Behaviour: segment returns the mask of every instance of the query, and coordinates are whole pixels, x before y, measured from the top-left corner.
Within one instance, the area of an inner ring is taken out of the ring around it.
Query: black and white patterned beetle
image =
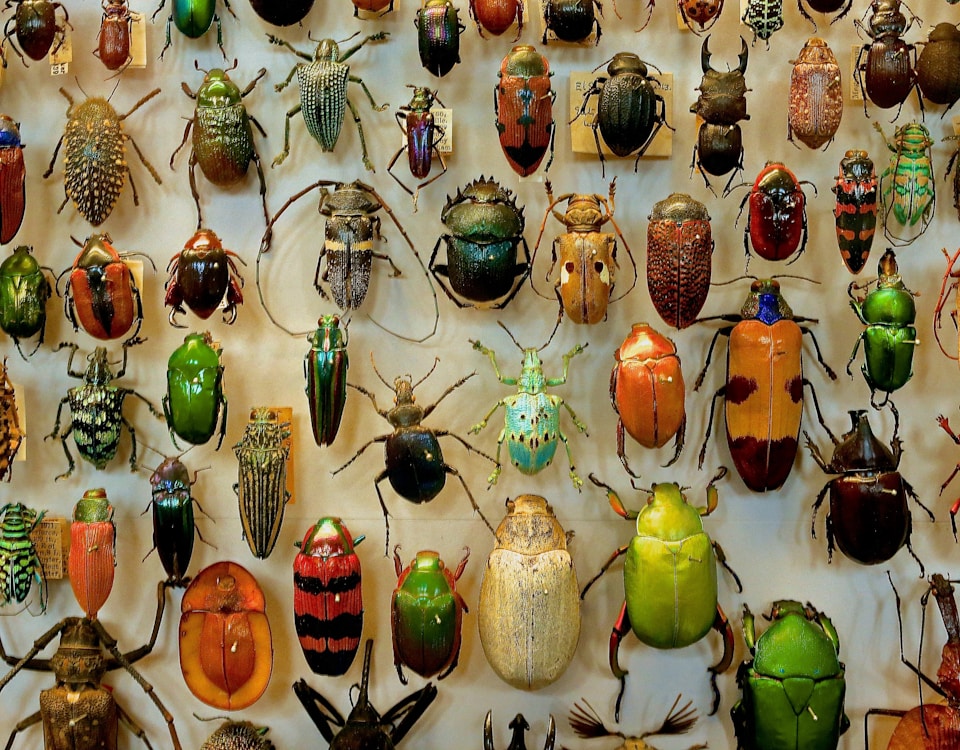
[[[773,34],[784,26],[783,7],[783,0],[748,0],[747,6],[741,20],[746,25],[754,32],[754,43],[758,37],[763,40],[769,50],[769,41]]]
[[[380,32],[366,37],[341,55],[337,42],[332,39],[324,39],[319,42],[313,55],[299,51],[289,43],[271,34],[266,35],[271,43],[289,48],[293,53],[308,62],[296,64],[284,80],[274,87],[277,92],[282,91],[296,74],[300,90],[300,102],[286,113],[284,144],[283,150],[273,161],[272,166],[276,167],[284,161],[289,154],[290,119],[298,113],[302,113],[307,130],[320,145],[324,152],[333,151],[339,137],[346,108],[349,107],[358,128],[364,166],[371,171],[375,169],[368,157],[362,125],[357,109],[347,96],[348,82],[355,82],[361,86],[371,105],[377,111],[383,111],[388,105],[377,106],[368,88],[361,78],[350,75],[350,66],[344,63],[366,43],[383,40],[388,36],[389,32]]]

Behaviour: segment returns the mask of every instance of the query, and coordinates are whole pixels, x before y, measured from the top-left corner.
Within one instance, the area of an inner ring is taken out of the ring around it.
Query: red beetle
[[[5,244],[11,241],[21,226],[25,211],[25,167],[18,123],[8,116],[0,114],[0,244]]]
[[[501,35],[516,21],[518,28],[514,43],[520,37],[523,27],[523,0],[469,0],[469,13],[477,25],[478,32],[482,38],[484,28],[491,34],[497,36]]]
[[[676,462],[683,447],[686,423],[685,406],[685,389],[680,360],[673,342],[656,331],[646,323],[635,323],[621,346],[614,353],[616,362],[611,373],[610,390],[611,405],[618,416],[617,431],[617,453],[626,471],[632,476],[637,476],[629,467],[625,453],[624,431],[645,448],[659,448],[675,437],[675,453],[666,466]]]
[[[63,296],[66,317],[73,325],[76,331],[80,325],[89,335],[102,340],[110,340],[124,337],[136,321],[136,326],[127,340],[132,341],[138,334],[142,321],[142,306],[140,293],[132,272],[114,247],[109,234],[91,234],[74,260]]]
[[[68,559],[69,578],[75,597],[88,618],[95,618],[99,610],[109,597],[113,585],[116,562],[115,553],[115,528],[113,520],[114,510],[108,501],[105,488],[86,490],[80,501],[75,505],[71,530],[71,544]]]
[[[499,82],[495,87],[495,114],[500,143],[509,164],[522,177],[528,176],[537,170],[550,147],[552,153],[545,170],[551,166],[554,133],[553,104],[556,94],[551,88],[549,62],[531,45],[516,45],[502,60],[499,75]]]
[[[175,315],[185,313],[184,303],[199,317],[205,320],[225,301],[223,309],[223,321],[231,325],[237,317],[236,306],[243,303],[242,287],[244,282],[233,259],[241,260],[236,254],[224,248],[220,239],[211,229],[199,229],[187,242],[182,252],[173,256],[167,266],[169,277],[165,285],[166,292],[164,302],[165,306],[170,307],[169,322],[176,327],[186,327],[176,322]]]
[[[833,442],[838,442],[823,420],[812,386],[803,376],[801,353],[803,333],[809,334],[814,342],[817,358],[830,378],[836,380],[836,375],[823,360],[811,330],[799,324],[810,320],[795,316],[780,292],[779,282],[769,279],[755,280],[739,314],[712,317],[736,323],[718,330],[711,343],[703,370],[697,378],[694,390],[698,390],[709,366],[715,344],[720,335],[729,336],[726,384],[716,392],[712,401],[706,434],[699,456],[699,467],[703,466],[717,398],[724,397],[728,447],[736,468],[747,487],[758,492],[774,490],[780,487],[789,475],[796,456],[803,408],[803,385],[810,386],[818,420]]]
[[[678,11],[685,25],[692,31],[697,34],[710,29],[716,23],[723,9],[724,0],[677,0]]]
[[[98,57],[108,70],[119,70],[126,67],[132,60],[130,49],[130,43],[132,23],[132,17],[126,0],[102,0],[103,15],[100,30],[98,36],[98,48],[93,54]]]
[[[762,258],[772,261],[785,260],[797,252],[797,257],[805,250],[807,236],[807,220],[804,195],[800,184],[813,184],[807,181],[801,182],[783,163],[768,161],[758,175],[749,194],[741,201],[740,214],[749,199],[747,223],[744,228],[744,249],[749,258],[748,238],[755,252]]]
[[[304,656],[311,670],[317,674],[340,676],[348,670],[357,652],[362,631],[363,615],[360,561],[354,549],[364,539],[363,535],[354,538],[338,517],[322,517],[306,532],[294,561],[294,612],[296,629]]]
[[[223,561],[204,568],[189,585],[182,599],[179,632],[180,665],[185,682],[193,694],[204,703],[225,710],[238,710],[249,706],[259,699],[269,683],[273,662],[272,638],[265,610],[265,597],[254,576],[236,562]]]

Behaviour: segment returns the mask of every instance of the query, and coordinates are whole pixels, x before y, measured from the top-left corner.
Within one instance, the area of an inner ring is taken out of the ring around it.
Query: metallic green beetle
[[[851,375],[851,368],[862,340],[864,345],[864,364],[860,368],[872,394],[879,390],[888,394],[902,387],[912,376],[912,364],[915,348],[919,343],[914,325],[916,318],[915,294],[905,286],[899,273],[895,254],[889,248],[879,261],[877,285],[862,298],[856,297],[853,291],[869,287],[869,283],[860,285],[852,281],[848,288],[851,308],[866,328],[858,337],[847,365],[847,373]]]
[[[934,142],[925,126],[916,122],[904,125],[896,129],[892,145],[887,139],[878,123],[874,122],[874,126],[884,139],[888,149],[893,153],[890,164],[881,174],[879,186],[885,235],[889,241],[899,246],[909,244],[929,227],[935,211],[935,180],[931,160],[931,147]],[[891,230],[891,215],[900,226],[915,229],[917,234],[910,236],[903,236]]]
[[[318,321],[318,327],[308,338],[311,348],[304,357],[303,365],[306,382],[305,392],[308,398],[313,435],[318,446],[331,445],[338,433],[347,397],[346,378],[349,362],[347,348],[348,338],[345,330],[339,327],[340,319],[337,315],[323,315]]]
[[[216,13],[216,0],[172,0],[172,8],[171,15],[167,18],[165,44],[160,54],[160,60],[171,45],[171,22],[175,24],[178,30],[187,37],[193,39],[198,39],[206,33],[215,21],[217,27],[217,43],[225,60],[226,56],[222,40],[222,31],[220,18]],[[161,0],[160,4],[152,16],[151,21],[155,19],[165,5],[166,0]],[[224,0],[224,4],[231,15],[236,16],[228,0]]]
[[[500,399],[488,412],[481,422],[470,428],[470,434],[477,434],[486,427],[489,419],[501,405],[505,410],[505,427],[499,434],[496,456],[497,466],[487,479],[490,485],[495,484],[501,471],[500,456],[503,443],[507,442],[511,462],[524,474],[534,475],[552,463],[558,440],[562,441],[567,453],[569,465],[569,475],[575,488],[579,491],[583,483],[576,471],[567,438],[559,428],[560,406],[566,407],[578,431],[586,433],[587,426],[578,419],[570,406],[559,396],[546,393],[546,388],[566,384],[570,360],[584,350],[588,344],[577,345],[563,356],[563,369],[561,377],[545,378],[538,354],[550,341],[539,349],[521,347],[507,330],[514,343],[523,353],[523,362],[520,377],[508,378],[501,374],[496,361],[495,352],[483,346],[479,341],[470,340],[475,350],[489,357],[498,380],[505,385],[518,385],[518,394]]]
[[[636,534],[628,544],[616,549],[597,575],[583,587],[581,598],[620,556],[626,555],[624,567],[624,601],[610,636],[610,669],[622,683],[615,708],[618,722],[627,671],[620,667],[618,657],[621,639],[632,630],[641,642],[659,649],[683,648],[700,640],[713,628],[723,637],[724,647],[720,661],[709,669],[714,698],[712,713],[716,713],[720,698],[715,677],[729,668],[733,660],[734,640],[732,627],[718,603],[717,560],[725,565],[725,554],[704,530],[701,518],[713,512],[719,503],[715,483],[726,475],[728,469],[721,467],[707,487],[707,506],[698,508],[689,504],[680,487],[674,483],[656,483],[650,490],[646,506],[638,511],[627,510],[614,490],[591,474],[589,478],[597,486],[606,490],[609,502],[614,511],[626,520],[636,520]]]
[[[0,264],[0,328],[12,338],[21,355],[25,356],[20,346],[20,339],[32,337],[39,332],[39,339],[30,354],[32,355],[43,342],[46,319],[46,304],[52,293],[52,288],[40,265],[32,255],[32,247],[21,245],[16,248],[13,253]]]
[[[845,691],[845,667],[838,657],[839,638],[829,618],[810,605],[788,600],[775,601],[767,618],[774,622],[758,639],[755,634],[754,615],[744,606],[743,631],[745,641],[754,658],[742,664],[738,672],[738,679],[743,695],[731,711],[739,747],[748,750],[836,750],[840,736],[850,725],[843,711]]]
[[[175,444],[175,435],[192,444],[204,444],[209,441],[219,426],[218,450],[225,435],[227,419],[227,401],[223,394],[222,382],[223,372],[219,351],[212,347],[212,338],[209,332],[189,334],[169,358],[167,372],[167,393],[163,399],[163,412]]]
[[[39,524],[45,515],[46,511],[39,512],[20,503],[5,504],[0,510],[0,605],[11,603],[23,603],[29,595],[34,582],[38,584],[41,612],[45,611],[47,598],[47,586],[41,561],[30,535]]]

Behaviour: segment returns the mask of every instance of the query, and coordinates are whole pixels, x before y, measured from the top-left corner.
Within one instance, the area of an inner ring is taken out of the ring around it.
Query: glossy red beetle
[[[7,115],[0,115],[0,244],[5,244],[11,241],[21,226],[25,211],[25,166],[19,128],[19,124]]]
[[[502,35],[515,21],[517,24],[517,33],[513,41],[517,41],[522,33],[523,25],[523,0],[469,0],[469,14],[476,23],[478,32],[482,38],[484,29],[492,35],[497,36]]]
[[[254,576],[236,562],[222,561],[205,568],[190,583],[182,598],[179,634],[180,665],[185,682],[195,696],[209,705],[226,710],[237,710],[247,707],[260,698],[267,686],[272,671],[273,653],[271,634],[265,610],[265,597]]]
[[[767,260],[774,261],[786,260],[796,252],[798,257],[805,249],[807,237],[807,220],[804,194],[800,185],[813,183],[798,180],[792,171],[780,162],[768,161],[757,177],[750,192],[741,202],[740,213],[749,200],[748,218],[744,230],[744,249],[749,258],[748,238],[758,256]]]
[[[106,491],[102,488],[86,490],[75,506],[71,526],[71,544],[68,559],[69,578],[75,597],[88,618],[95,618],[99,610],[109,597],[113,586],[116,562],[115,553],[115,528],[113,520],[114,509],[108,501]]]
[[[211,229],[199,229],[186,243],[182,252],[173,256],[167,266],[169,277],[165,285],[166,292],[164,302],[165,306],[170,307],[169,322],[176,327],[186,327],[176,322],[175,315],[185,313],[184,304],[203,320],[208,319],[223,301],[223,321],[231,325],[237,317],[237,305],[243,304],[242,286],[244,282],[233,259],[241,260],[236,254],[224,248],[220,239]]]
[[[108,70],[119,70],[124,68],[131,62],[132,58],[130,49],[131,39],[132,17],[126,0],[102,0],[103,14],[98,39],[98,48],[94,53],[101,61]]]

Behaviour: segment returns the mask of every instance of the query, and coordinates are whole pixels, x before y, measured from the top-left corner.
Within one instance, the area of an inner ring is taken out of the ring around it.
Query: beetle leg
[[[183,138],[180,144],[171,155],[169,162],[170,168],[173,169],[173,163],[177,154],[186,145],[189,135],[194,124],[194,118],[187,118]],[[189,97],[190,93],[189,89],[185,83],[182,84]]]
[[[670,466],[678,460],[684,445],[687,420],[686,414],[684,414],[679,428],[675,438],[675,449],[673,457],[665,464],[662,466],[665,468]]]
[[[869,728],[868,721],[870,716],[886,716],[900,719],[905,716],[907,712],[903,710],[886,709],[876,708],[870,708],[865,712],[864,719],[864,728],[865,750],[869,750]]]
[[[196,152],[192,150],[188,165],[188,175],[191,194],[195,202],[198,217],[197,226],[197,231],[203,227],[202,213],[199,194],[197,186],[195,171],[198,160]]]
[[[906,544],[908,551],[920,567],[920,572],[919,577],[924,579],[925,572],[925,568],[922,562],[917,555],[914,550],[911,543],[912,529],[912,515],[908,513],[907,518],[907,529]]]
[[[388,263],[394,271],[390,275],[391,278],[395,278],[403,275],[401,271],[392,260],[389,254],[376,252],[372,252],[372,257],[379,259]]]
[[[63,142],[63,136],[61,136],[56,145],[53,154],[52,158],[47,170],[43,174],[43,178],[48,178],[52,173],[61,147]]]
[[[152,746],[149,741],[145,732],[119,704],[115,702],[115,706],[117,711],[119,720],[137,737],[145,744],[148,750],[152,750]]]
[[[419,690],[407,696],[386,711],[381,720],[383,724],[392,725],[388,733],[394,745],[401,741],[434,700],[437,695],[437,689],[431,682]]]
[[[271,166],[273,167],[280,166],[290,153],[290,124],[291,118],[301,112],[301,105],[299,102],[286,113],[284,132],[284,143],[283,150],[273,160]],[[275,215],[274,220],[277,219]]]
[[[625,431],[622,420],[618,418],[616,431],[617,447],[617,454],[624,469],[633,479],[640,479],[641,475],[634,472],[629,465],[625,452]]]
[[[335,734],[330,726],[331,722],[338,727],[343,727],[345,723],[344,719],[334,706],[304,680],[300,679],[293,686],[294,692],[320,733],[328,743],[333,741]]]
[[[129,141],[143,164],[158,185],[162,184],[162,180],[150,162],[145,157],[139,147],[131,136],[125,134],[125,139]],[[141,102],[131,110],[131,112],[135,111],[140,104],[150,98],[150,95],[141,100]],[[131,188],[133,185],[132,176],[131,178]],[[159,88],[155,91],[159,94]]]
[[[718,603],[716,616],[713,627],[723,637],[724,649],[719,662],[708,668],[710,675],[710,682],[714,697],[712,708],[708,715],[714,715],[718,711],[720,700],[720,695],[717,683],[717,676],[728,670],[732,663],[734,652],[734,638],[732,626]]]
[[[361,119],[356,107],[347,96],[346,102],[357,127],[361,148],[361,155],[364,166],[368,171],[375,172],[373,164],[369,158],[364,134]],[[349,80],[360,82],[368,96],[375,110],[377,108],[369,92],[366,87],[359,78],[351,76]]]
[[[159,419],[163,419],[164,417],[163,413],[154,406],[153,403],[141,394],[134,390],[130,389],[125,389],[128,395],[132,395],[141,399],[147,406],[153,416]]]
[[[712,541],[712,545],[714,549],[717,560],[727,571],[733,578],[737,586],[738,593],[742,593],[743,589],[741,579],[727,562],[726,555],[719,543],[715,541]]]
[[[9,750],[13,746],[16,735],[41,721],[41,713],[38,709],[38,711],[17,723],[11,732],[5,749]]]
[[[461,378],[446,389],[437,399],[434,403],[424,408],[423,415],[423,419],[426,419],[440,403],[445,398],[458,388],[465,384],[467,380],[476,375],[476,371]]]
[[[695,382],[694,391],[699,390],[710,364],[715,346],[718,340],[721,335],[730,336],[734,326],[726,326],[717,330],[714,335],[708,350],[703,369],[699,374]],[[693,322],[702,322],[710,318],[700,319]],[[723,315],[718,319],[725,319]]]
[[[804,378],[801,382],[802,386],[807,386],[809,388],[817,418],[823,428],[834,444],[837,444],[837,439],[827,425],[824,420],[814,388],[811,382]]]
[[[385,503],[380,487],[380,483],[386,479],[388,475],[386,467],[374,480],[374,484],[383,515],[385,524],[385,557],[388,556],[389,548],[389,536],[390,532],[389,525],[389,512]],[[390,436],[383,436],[385,438]]]
[[[583,601],[587,592],[591,587],[608,569],[617,559],[625,554],[628,550],[628,545],[617,548],[614,552],[604,564],[598,573],[588,581],[581,591],[580,597]],[[592,474],[590,479],[594,480]]]
[[[620,722],[620,708],[625,688],[625,679],[628,672],[620,667],[618,660],[619,647],[623,637],[631,631],[630,621],[625,599],[611,632],[608,649],[609,664],[613,675],[620,680],[620,689],[615,706],[615,721]]]
[[[837,380],[836,374],[824,360],[818,343],[812,329],[802,327],[802,333],[809,335],[814,347],[817,360],[823,368],[826,373],[831,380]],[[817,322],[812,319],[806,319],[802,318],[794,318],[795,322]]]
[[[475,513],[481,518],[492,534],[496,534],[494,528],[485,516],[476,501],[468,486],[459,471],[445,462],[442,467],[445,472],[454,476],[460,481]],[[444,434],[450,433],[439,433],[435,433],[438,437]],[[456,665],[456,662],[452,665],[447,673]]]
[[[702,469],[705,458],[707,445],[711,433],[714,420],[715,408],[717,399],[725,396],[727,386],[723,386],[715,393],[711,401],[711,406],[707,423],[707,428],[703,444],[702,444],[698,459],[698,469]]]

